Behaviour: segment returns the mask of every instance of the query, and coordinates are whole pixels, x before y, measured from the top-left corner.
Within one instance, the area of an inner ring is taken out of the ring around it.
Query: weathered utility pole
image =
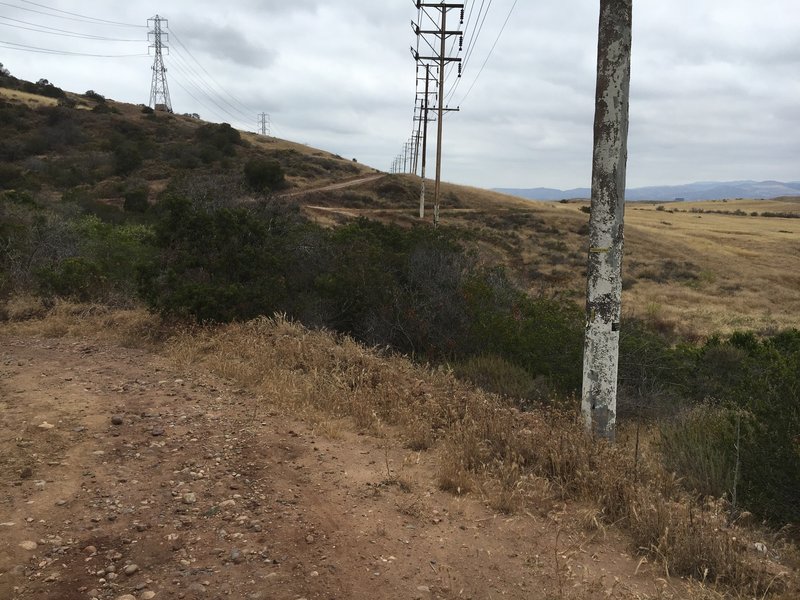
[[[463,23],[464,13],[464,3],[424,3],[418,0],[416,4],[417,9],[422,9],[426,16],[438,28],[431,30],[423,30],[419,24],[411,23],[419,39],[423,39],[433,52],[432,56],[422,56],[412,48],[412,53],[417,61],[436,66],[438,70],[437,130],[436,173],[434,192],[434,227],[438,227],[439,219],[443,126],[443,116],[444,112],[457,109],[446,108],[444,104],[445,66],[452,62],[461,62],[460,58],[447,56],[446,41],[453,36],[460,36],[459,52],[463,45],[463,31],[457,30],[447,31],[447,16],[449,11],[455,9],[461,11],[460,23]],[[439,23],[428,15],[427,9],[436,9],[439,13]],[[434,36],[439,46],[432,45],[424,36]]]
[[[152,68],[152,79],[149,106],[155,110],[173,113],[166,76],[166,70],[163,59],[163,50],[169,50],[168,41],[168,34],[162,30],[168,27],[167,20],[157,15],[147,20],[149,27],[153,23],[152,30],[148,32],[148,39],[151,43],[149,47],[155,50],[154,62]]]
[[[612,441],[615,435],[617,385],[621,304],[621,271],[623,255],[625,195],[632,31],[632,0],[600,0],[600,10],[591,203],[583,375],[582,412],[586,427],[592,433]]]

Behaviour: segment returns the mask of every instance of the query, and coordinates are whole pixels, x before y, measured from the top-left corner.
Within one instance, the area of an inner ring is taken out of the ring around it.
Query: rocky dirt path
[[[430,456],[405,450],[389,440],[352,433],[345,428],[321,438],[303,423],[273,412],[236,385],[201,373],[182,373],[160,355],[89,340],[0,337],[0,598],[72,599],[227,598],[257,599],[600,598],[640,598],[660,591],[657,575],[626,552],[626,542],[613,533],[594,535],[566,523],[563,507],[548,507],[539,514],[509,517],[492,513],[476,497],[460,498],[438,491]]]

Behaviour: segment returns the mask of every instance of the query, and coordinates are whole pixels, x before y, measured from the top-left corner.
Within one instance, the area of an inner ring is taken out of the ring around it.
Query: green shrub
[[[128,175],[140,167],[143,161],[142,155],[137,144],[130,142],[122,142],[115,147],[113,151],[114,165],[114,172],[119,175]]]
[[[124,210],[127,212],[144,213],[148,210],[149,206],[148,200],[149,196],[149,189],[145,181],[134,181],[127,184],[124,193]]]
[[[275,191],[287,187],[283,170],[279,162],[274,160],[259,158],[255,158],[248,161],[244,167],[244,174],[246,182],[253,190],[260,191]]]
[[[103,286],[103,278],[101,269],[94,260],[84,257],[70,257],[49,266],[40,268],[36,274],[40,293],[46,296],[56,296],[73,299],[79,301],[88,301],[98,297],[98,292]]]
[[[486,391],[495,393],[516,399],[522,406],[529,407],[551,400],[552,391],[544,378],[535,378],[526,370],[513,364],[501,357],[492,355],[482,355],[469,358],[463,362],[455,363],[453,369],[456,376],[470,382]]]
[[[736,430],[736,411],[724,408],[706,405],[700,405],[675,418],[663,423],[660,427],[659,447],[666,467],[683,477],[688,486],[699,493],[707,496],[731,498],[736,462],[735,450],[737,441]]]

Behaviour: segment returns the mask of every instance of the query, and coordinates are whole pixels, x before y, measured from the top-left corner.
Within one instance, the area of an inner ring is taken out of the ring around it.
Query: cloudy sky
[[[241,129],[255,130],[259,111],[270,113],[274,135],[319,147],[386,170],[411,134],[415,93],[415,67],[409,49],[416,39],[410,24],[418,12],[410,0],[152,0],[91,2],[72,0],[0,1],[0,61],[16,76],[32,80],[43,78],[71,91],[95,90],[115,100],[147,104],[150,91],[152,57],[147,57],[147,19],[157,14],[169,19],[170,53],[165,59],[174,111],[198,113],[207,120],[230,122]],[[634,0],[634,36],[628,182],[631,187],[715,180],[766,179],[800,181],[800,5],[794,0]],[[485,187],[587,187],[590,182],[597,29],[599,0],[517,0],[494,0],[466,0],[465,51],[472,47],[461,81],[448,101],[462,110],[446,117],[443,174],[445,180]],[[446,82],[446,90],[456,81],[453,72]]]

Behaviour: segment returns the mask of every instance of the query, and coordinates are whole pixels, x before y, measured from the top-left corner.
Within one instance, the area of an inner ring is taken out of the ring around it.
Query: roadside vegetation
[[[0,103],[0,318],[18,323],[78,303],[93,307],[85,317],[146,307],[169,337],[166,348],[178,360],[213,370],[324,418],[348,417],[366,431],[395,426],[410,448],[440,453],[440,485],[458,495],[474,489],[504,512],[532,510],[541,502],[570,501],[590,503],[585,526],[601,530],[613,524],[630,532],[634,550],[662,561],[670,573],[739,590],[746,597],[793,593],[792,576],[780,574],[778,563],[799,560],[791,542],[800,536],[800,331],[742,332],[690,341],[645,319],[627,319],[622,330],[620,368],[621,443],[609,447],[586,437],[575,415],[581,375],[583,315],[574,297],[558,292],[558,277],[499,265],[477,250],[495,235],[511,254],[517,248],[502,228],[535,228],[545,256],[564,256],[568,250],[557,229],[540,219],[496,211],[493,216],[466,214],[471,226],[438,229],[348,218],[333,228],[309,219],[296,203],[275,194],[302,179],[352,176],[359,171],[350,161],[254,146],[228,125],[208,124],[116,105],[91,90],[81,97],[92,110]],[[370,193],[318,192],[310,199],[315,206],[372,206],[378,196],[385,203],[416,202],[402,180],[387,177]],[[703,273],[690,262],[666,261],[640,277],[654,281],[699,282]],[[766,556],[752,544],[758,536],[768,538]],[[772,528],[745,533],[743,523],[756,523]]]

